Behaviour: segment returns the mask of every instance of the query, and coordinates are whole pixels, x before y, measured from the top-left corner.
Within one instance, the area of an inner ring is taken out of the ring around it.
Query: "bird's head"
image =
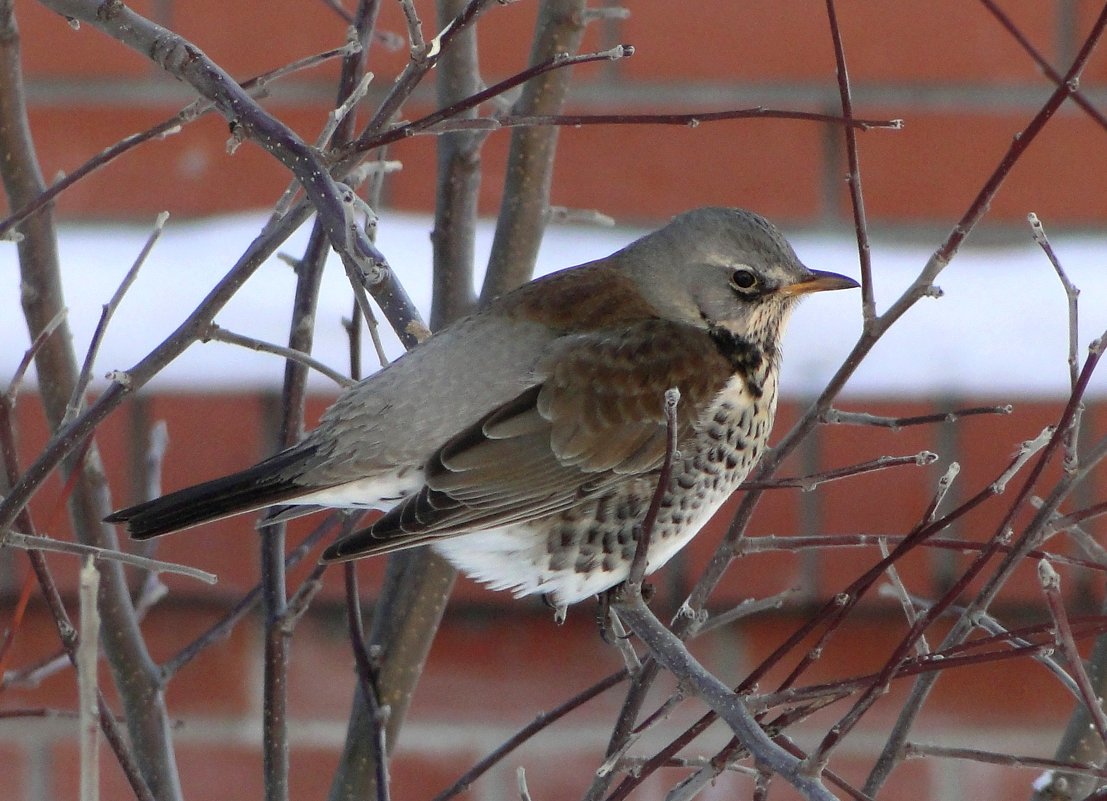
[[[702,208],[677,216],[667,226],[628,247],[643,293],[665,317],[710,329],[723,329],[729,334],[760,345],[773,353],[789,314],[801,296],[815,292],[859,287],[856,281],[845,276],[806,268],[776,226],[755,213],[733,208]]]

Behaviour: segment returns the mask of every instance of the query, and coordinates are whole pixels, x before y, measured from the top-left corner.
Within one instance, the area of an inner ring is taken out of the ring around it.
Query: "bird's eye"
[[[745,268],[741,268],[734,271],[731,278],[732,285],[738,290],[747,291],[755,288],[758,283],[758,278],[756,274],[750,270]]]

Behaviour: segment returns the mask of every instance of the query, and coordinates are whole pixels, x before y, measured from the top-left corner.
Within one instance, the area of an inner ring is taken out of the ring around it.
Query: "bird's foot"
[[[607,644],[617,644],[618,639],[626,639],[628,635],[616,632],[611,625],[613,609],[625,596],[630,590],[626,582],[622,582],[598,594],[598,602],[596,618],[601,637]],[[654,595],[654,585],[643,582],[637,590],[647,605]]]
[[[567,604],[556,602],[551,595],[547,593],[541,596],[543,603],[549,608],[554,609],[554,620],[557,625],[561,625],[565,622],[567,614]]]

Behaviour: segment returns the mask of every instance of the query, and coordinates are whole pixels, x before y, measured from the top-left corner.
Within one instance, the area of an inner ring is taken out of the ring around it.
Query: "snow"
[[[880,342],[847,385],[846,395],[913,397],[971,395],[1000,402],[1023,396],[1061,397],[1068,387],[1066,299],[1058,279],[1027,231],[1007,235],[1001,247],[965,246],[939,278],[943,297],[922,299]],[[130,367],[171,333],[231,266],[265,223],[260,213],[191,221],[172,220],[119,308],[102,345],[94,374]],[[59,244],[69,316],[79,357],[83,357],[100,314],[144,243],[150,229],[138,226],[63,226]],[[795,313],[786,339],[783,391],[792,396],[818,392],[857,339],[860,331],[859,292],[839,292],[811,297]],[[215,342],[191,347],[148,385],[151,390],[225,391],[280,386],[284,361],[274,356]],[[294,273],[285,262],[271,258],[215,319],[220,326],[244,335],[281,344],[287,341]],[[1072,281],[1080,288],[1080,359],[1089,343],[1107,329],[1107,236],[1050,233],[1052,243]],[[430,219],[388,212],[379,220],[379,246],[424,314],[430,301]],[[641,230],[551,225],[539,256],[539,274],[604,256],[642,234]],[[341,264],[332,256],[324,278],[317,320],[315,357],[343,372],[348,370],[347,339],[340,320],[351,313],[351,296]],[[0,242],[0,387],[14,370],[30,341],[18,306],[19,284],[15,246]],[[936,245],[876,240],[872,250],[878,308],[885,309],[916,276]],[[789,236],[801,258],[808,266],[858,276],[855,242],[848,235],[801,233]],[[491,244],[492,222],[484,222],[478,231],[478,265],[483,262]],[[303,227],[281,250],[293,256],[302,252],[309,228]],[[1107,394],[1107,374],[1092,380],[1091,394]],[[403,351],[394,337],[386,336],[386,348],[393,358]],[[330,380],[315,375],[314,389],[334,390]],[[373,369],[372,349],[366,347],[364,370]]]

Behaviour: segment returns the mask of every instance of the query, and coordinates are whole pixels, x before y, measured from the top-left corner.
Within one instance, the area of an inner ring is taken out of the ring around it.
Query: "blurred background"
[[[1026,214],[1037,213],[1082,297],[1079,356],[1107,322],[1107,127],[1069,101],[1014,167],[982,223],[939,281],[947,297],[921,303],[873,353],[839,402],[847,410],[897,417],[1012,404],[1013,412],[901,429],[827,425],[787,462],[783,475],[802,475],[884,456],[934,451],[940,458],[930,467],[902,467],[819,487],[819,491],[774,490],[761,501],[751,535],[906,534],[920,518],[940,476],[954,460],[963,468],[950,500],[964,499],[996,478],[1018,447],[1058,417],[1069,392],[1065,295],[1052,268],[1030,237]],[[864,196],[872,233],[878,309],[896,299],[955,224],[1055,86],[984,2],[875,3],[845,0],[838,5],[857,118],[905,121],[902,130],[873,129],[859,135]],[[227,121],[210,114],[177,132],[144,144],[74,185],[56,200],[68,302],[79,358],[99,315],[162,209],[171,222],[108,334],[96,374],[127,367],[163,340],[255,237],[290,178],[286,169],[252,143],[229,152]],[[809,266],[858,275],[843,134],[837,126],[807,121],[751,119],[682,126],[588,126],[561,130],[550,201],[557,206],[609,215],[616,227],[552,224],[539,259],[539,273],[604,255],[684,209],[712,204],[748,206],[780,224]],[[702,0],[694,4],[641,0],[587,28],[582,52],[631,43],[634,57],[576,68],[565,113],[687,113],[761,107],[839,115],[840,101],[824,4],[810,0]],[[560,628],[546,609],[459,580],[421,682],[394,764],[394,798],[429,798],[534,716],[621,666],[582,604]],[[271,452],[284,363],[272,356],[210,343],[193,348],[101,426],[97,438],[118,507],[137,499],[149,479],[142,458],[156,420],[169,426],[161,486],[172,489],[242,467]],[[143,57],[32,2],[16,3],[32,131],[46,181],[74,170],[105,148],[170,117],[195,97]],[[168,690],[186,796],[259,798],[260,623],[250,620],[181,671]],[[78,757],[72,722],[51,712],[74,707],[73,674],[49,667],[60,651],[46,610],[34,605],[9,657],[0,707],[0,761],[7,800],[75,797]],[[1038,665],[1014,659],[943,676],[920,722],[918,738],[1049,757],[1072,710],[1072,699]],[[271,0],[263,6],[231,0],[140,0],[131,7],[190,39],[239,81],[344,42],[347,22],[326,2]],[[692,650],[715,670],[740,678],[788,635],[802,617],[880,558],[870,547],[759,553],[739,559],[712,600],[715,609],[793,589],[787,608],[702,637]],[[319,601],[297,629],[290,676],[293,798],[323,798],[342,745],[355,675],[342,617],[342,577],[328,574]],[[253,521],[236,519],[164,540],[157,555],[218,573],[215,588],[168,576],[169,595],[148,612],[143,627],[155,659],[167,658],[259,581]],[[379,212],[380,248],[425,312],[429,303],[436,138],[422,135],[390,146],[386,155],[404,166],[385,181]],[[621,697],[615,690],[494,769],[462,798],[515,798],[515,765],[525,763],[535,799],[579,798],[601,751]],[[815,299],[800,309],[788,340],[778,438],[833,373],[861,330],[858,298]],[[1026,798],[1037,772],[955,760],[905,762],[881,798]],[[1047,62],[1063,74],[1103,4],[1089,0],[1005,0],[997,5]],[[809,678],[823,680],[875,670],[904,625],[897,601],[874,599],[829,649]],[[274,258],[216,323],[273,343],[287,338],[293,271]],[[520,2],[493,8],[477,24],[482,78],[490,85],[527,66],[537,4]],[[335,61],[273,82],[262,104],[311,142],[333,106],[338,68]],[[655,579],[659,617],[674,612],[719,542],[734,503]],[[350,296],[339,264],[332,259],[318,318],[318,358],[345,373]],[[20,315],[14,246],[0,243],[0,382],[10,375],[30,342]],[[369,62],[375,77],[366,105],[374,108],[408,59],[400,5],[384,2]],[[863,777],[903,697],[900,686],[871,715],[878,733],[859,733],[838,751],[836,770],[853,780]],[[937,549],[913,556],[900,568],[911,591],[932,598],[955,579],[967,556]],[[506,131],[490,134],[481,153],[480,211],[491,221],[499,209],[509,139]],[[21,461],[28,465],[50,436],[31,385],[16,407]],[[1040,618],[1041,596],[1030,565],[994,610],[1015,622]],[[1104,589],[1100,571],[1070,570],[1062,585],[1074,614],[1098,612]],[[57,478],[31,504],[41,530],[67,537]],[[1099,50],[1084,71],[1079,89],[1102,114],[1107,100],[1107,51]],[[22,553],[0,551],[0,609],[9,607],[27,573]],[[1083,424],[1090,442],[1107,433],[1106,380],[1093,382]],[[1004,508],[996,506],[959,523],[947,536],[979,541],[990,538]],[[723,777],[700,798],[748,797],[749,779]],[[1101,470],[1077,492],[1075,508],[1104,499],[1107,479]],[[403,109],[408,120],[437,108],[429,81]],[[313,421],[337,390],[317,378],[307,417]],[[106,758],[104,798],[126,797],[126,782]],[[361,565],[369,604],[384,572],[379,559]],[[662,772],[637,797],[660,798],[675,779]],[[72,595],[77,564],[58,558],[58,581]],[[490,246],[490,221],[478,235],[478,265]],[[302,253],[306,230],[284,249]]]

